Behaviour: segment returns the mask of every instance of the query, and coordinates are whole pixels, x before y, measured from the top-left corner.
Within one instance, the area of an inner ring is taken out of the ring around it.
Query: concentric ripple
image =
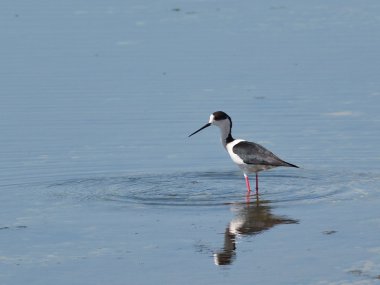
[[[232,173],[225,174],[221,173],[184,173],[180,174],[172,174],[125,176],[89,178],[75,180],[75,179],[60,182],[49,185],[49,188],[55,196],[65,197],[84,200],[98,200],[119,202],[132,204],[155,205],[201,206],[204,205],[219,205],[231,201],[239,200],[244,192],[240,191],[236,191],[236,188],[223,186],[226,182],[231,184],[231,177],[237,176]]]
[[[48,185],[49,192],[57,198],[66,198],[82,200],[93,200],[140,205],[187,206],[215,206],[246,201],[246,192],[244,180],[241,174],[237,172],[189,172],[181,173],[122,176],[94,177],[66,180]],[[334,172],[301,170],[297,172],[268,172],[260,174],[260,199],[274,203],[314,203],[326,200],[336,201],[346,199],[350,199],[369,194],[362,189],[370,189],[362,185],[372,183],[378,183],[380,179],[369,174],[346,174]]]

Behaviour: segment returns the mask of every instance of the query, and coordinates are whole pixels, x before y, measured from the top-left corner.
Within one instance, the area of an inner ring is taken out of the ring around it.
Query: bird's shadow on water
[[[259,235],[278,225],[285,224],[298,224],[299,220],[292,219],[285,216],[273,214],[272,211],[273,208],[269,200],[261,200],[256,196],[247,195],[246,202],[240,203],[232,203],[235,212],[237,213],[233,219],[227,225],[224,232],[224,243],[220,250],[213,251],[214,263],[219,266],[223,266],[232,264],[236,258],[238,250],[236,240],[239,237]]]

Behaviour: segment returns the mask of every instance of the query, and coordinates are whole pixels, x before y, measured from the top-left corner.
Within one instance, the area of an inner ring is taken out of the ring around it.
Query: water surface
[[[376,1],[332,1],[321,3],[236,1],[232,3],[213,1],[95,1],[90,3],[70,1],[62,3],[1,1],[0,8],[1,55],[0,134],[0,192],[2,205],[0,209],[0,284],[151,284],[158,281],[167,284],[189,283],[200,284],[377,284],[380,276],[379,212],[380,192],[379,144],[380,63],[379,52],[380,4]],[[287,161],[299,165],[301,169],[276,169],[260,174],[260,197],[246,197],[244,179],[220,145],[218,129],[210,128],[188,139],[189,134],[206,123],[210,113],[221,109],[233,117],[234,135],[260,143]]]

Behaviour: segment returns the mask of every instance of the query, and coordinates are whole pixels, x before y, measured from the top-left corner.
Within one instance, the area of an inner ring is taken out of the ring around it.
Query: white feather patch
[[[230,143],[229,142],[226,146],[227,151],[229,154],[231,158],[234,162],[240,166],[240,165],[244,164],[243,160],[236,154],[233,151],[233,147],[237,144],[245,140],[240,139],[236,139]]]

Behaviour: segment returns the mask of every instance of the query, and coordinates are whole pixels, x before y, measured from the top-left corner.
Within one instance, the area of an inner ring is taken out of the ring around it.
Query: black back
[[[236,144],[233,148],[233,152],[238,155],[242,159],[244,163],[249,164],[260,165],[277,166],[281,166],[298,167],[298,166],[288,163],[282,160],[274,154],[262,146],[258,144],[251,142],[243,141]]]

